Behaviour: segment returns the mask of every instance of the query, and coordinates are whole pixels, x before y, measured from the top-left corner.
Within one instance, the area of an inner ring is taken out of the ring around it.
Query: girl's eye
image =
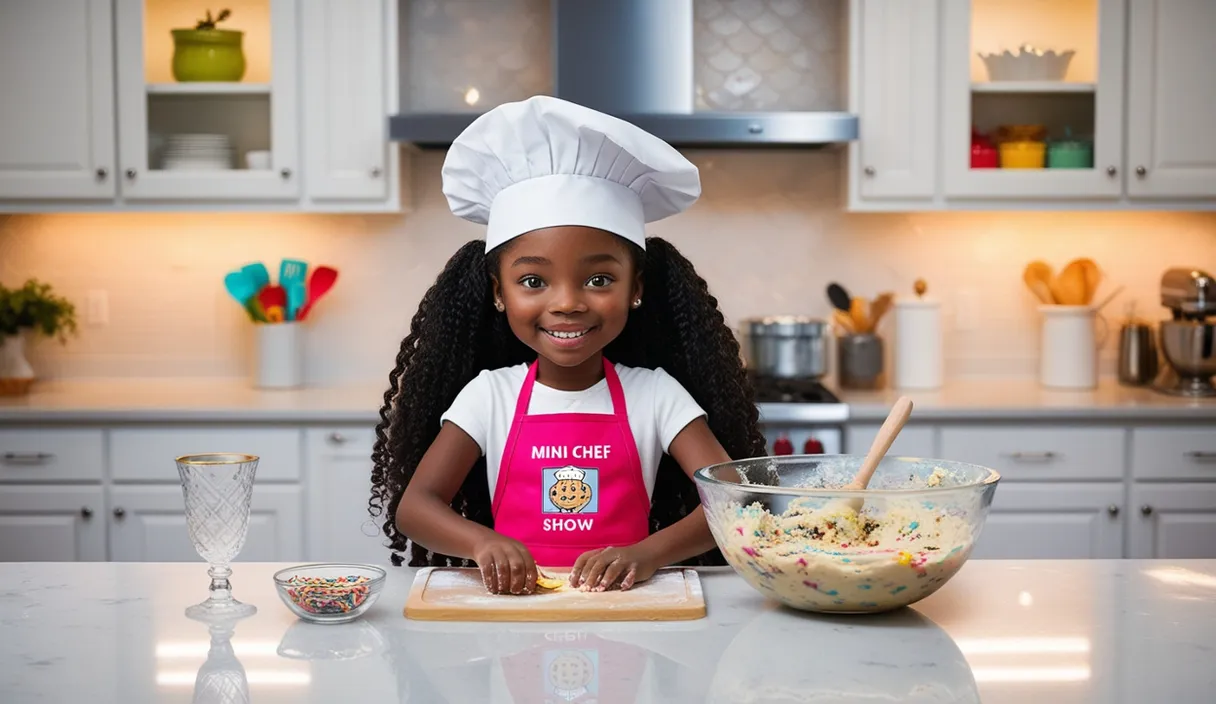
[[[592,287],[596,288],[605,287],[611,284],[613,280],[609,275],[596,275],[590,278],[587,283]]]
[[[519,283],[526,288],[541,288],[544,284],[543,280],[539,277],[534,275],[529,275],[520,279]]]

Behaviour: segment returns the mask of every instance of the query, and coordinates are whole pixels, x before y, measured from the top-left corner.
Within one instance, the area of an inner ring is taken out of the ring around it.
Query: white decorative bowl
[[[978,54],[985,64],[991,81],[1060,81],[1064,79],[1075,50],[1068,50],[1058,53],[1053,50],[1042,51],[1027,45],[1019,48],[1017,55],[1007,50],[1000,53]]]

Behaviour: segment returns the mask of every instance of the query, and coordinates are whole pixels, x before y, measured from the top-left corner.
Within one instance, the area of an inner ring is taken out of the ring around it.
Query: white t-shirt
[[[647,493],[652,493],[660,460],[674,439],[690,422],[706,414],[679,382],[661,369],[633,368],[615,364],[624,394],[630,427],[636,442]],[[465,386],[441,418],[458,426],[476,441],[486,459],[487,475],[491,498],[495,493],[500,463],[512,422],[516,405],[528,368],[527,363],[515,366],[483,371]],[[601,379],[598,383],[583,391],[562,391],[536,383],[529,404],[529,415],[565,413],[588,413],[607,414],[612,412],[612,402],[606,379]]]

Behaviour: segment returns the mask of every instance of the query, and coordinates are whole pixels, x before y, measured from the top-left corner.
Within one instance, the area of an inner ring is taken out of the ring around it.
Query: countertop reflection
[[[321,626],[298,621],[278,599],[270,576],[281,564],[235,563],[232,579],[236,598],[259,607],[255,615],[239,620],[200,622],[185,617],[184,608],[206,595],[205,565],[187,563],[6,563],[0,569],[0,688],[5,703],[18,702],[507,702],[513,703],[898,701],[903,702],[1211,702],[1216,685],[1216,561],[975,561],[936,594],[909,609],[875,616],[820,616],[787,610],[766,601],[727,569],[701,571],[710,616],[698,621],[653,623],[517,624],[413,622],[401,615],[414,570],[392,567],[383,594],[365,617],[349,624]]]

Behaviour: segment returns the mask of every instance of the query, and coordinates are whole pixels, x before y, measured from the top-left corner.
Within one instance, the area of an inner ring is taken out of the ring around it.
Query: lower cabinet
[[[1216,556],[1216,484],[1185,483],[1157,484],[1138,483],[1130,490],[1128,558],[1169,558],[1173,559],[1210,558]]]
[[[192,541],[180,486],[160,485],[156,486],[111,486],[110,535],[110,559],[116,561],[159,562],[202,561]],[[252,495],[248,529],[245,541],[234,561],[267,562],[303,560],[302,513],[302,489],[298,486],[255,485]],[[218,540],[224,537],[222,532],[216,532]],[[215,527],[207,527],[207,532],[215,532]]]
[[[306,530],[308,544],[307,557],[310,561],[350,561],[376,564],[388,562],[391,554],[382,531],[383,517],[373,517],[369,511],[372,465],[371,456],[375,438],[373,429],[361,426],[308,429],[305,444],[309,458],[307,479],[309,487],[308,507],[309,519]]]
[[[1074,483],[1027,483],[1023,484],[1001,483],[995,493],[990,513],[974,549],[973,558],[1031,559],[1092,558],[1120,558],[1123,553],[1123,531],[1126,518],[1123,508],[1124,487],[1122,483],[1105,483],[1093,485]]]
[[[0,561],[34,562],[106,561],[106,521],[104,492],[102,486],[0,485]]]

